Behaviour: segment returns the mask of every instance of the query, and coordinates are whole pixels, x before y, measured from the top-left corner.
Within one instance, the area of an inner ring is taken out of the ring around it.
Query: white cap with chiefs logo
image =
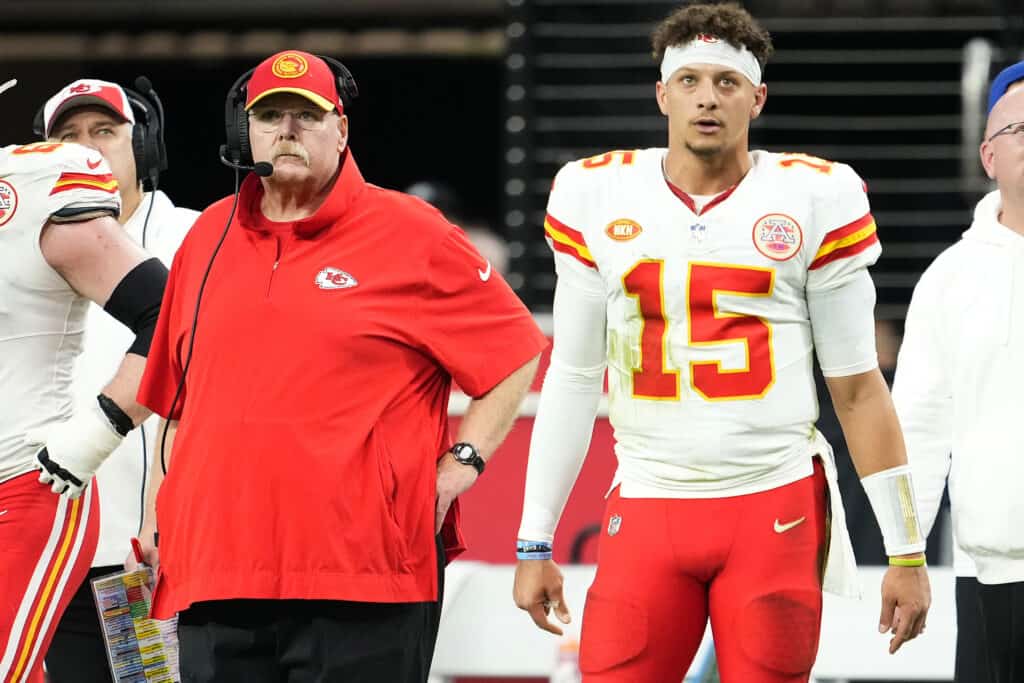
[[[123,89],[115,83],[93,79],[80,79],[62,89],[45,103],[43,112],[44,124],[44,135],[49,137],[53,126],[61,114],[73,108],[89,105],[101,106],[111,110],[122,119],[133,124],[135,120],[129,101]]]

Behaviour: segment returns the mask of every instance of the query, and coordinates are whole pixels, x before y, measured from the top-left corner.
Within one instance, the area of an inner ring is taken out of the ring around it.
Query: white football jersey
[[[69,418],[72,410],[71,383],[75,356],[79,353],[88,301],[79,295],[46,261],[39,246],[42,229],[49,220],[68,222],[101,209],[116,214],[121,207],[117,184],[105,160],[99,153],[74,144],[39,143],[0,148],[0,384],[4,397],[0,418],[0,482],[32,470],[38,445],[26,440],[26,433]]]
[[[619,467],[616,477],[624,496],[721,496],[764,490],[811,474],[812,463],[807,454],[818,413],[812,370],[813,343],[807,292],[834,288],[876,261],[881,251],[863,182],[849,166],[804,155],[751,152],[752,168],[736,186],[699,207],[665,180],[662,166],[665,148],[613,152],[568,164],[558,173],[549,199],[545,230],[556,259],[588,277],[606,293],[609,415],[614,430]],[[854,374],[876,367],[873,355],[832,374]]]

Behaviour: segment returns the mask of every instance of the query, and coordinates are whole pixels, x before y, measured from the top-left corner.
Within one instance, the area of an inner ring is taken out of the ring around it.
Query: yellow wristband
[[[926,559],[923,555],[918,558],[908,558],[890,557],[888,561],[890,566],[909,567],[918,567],[926,565]]]

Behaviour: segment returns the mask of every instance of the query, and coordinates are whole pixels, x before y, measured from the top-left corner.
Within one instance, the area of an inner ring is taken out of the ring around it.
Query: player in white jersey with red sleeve
[[[920,532],[899,425],[876,360],[873,313],[875,290],[867,269],[881,253],[863,182],[850,167],[809,156],[748,151],[749,122],[760,114],[767,95],[760,73],[771,50],[770,38],[744,9],[731,5],[691,5],[670,16],[655,30],[654,47],[663,71],[656,98],[669,123],[669,148],[612,152],[566,165],[555,177],[544,230],[555,255],[554,347],[532,436],[514,597],[542,629],[560,630],[546,618],[550,608],[563,623],[570,618],[549,546],[559,517],[587,450],[606,369],[618,464],[603,523],[595,582],[589,591],[582,625],[581,666],[585,683],[681,681],[710,619],[723,683],[807,681],[817,652],[823,588],[856,595],[856,579],[829,446],[813,426],[819,414],[812,375],[812,351],[819,359],[854,459],[882,528],[892,566],[884,581],[880,628],[891,631],[890,652],[921,631],[930,600]]]
[[[0,584],[0,682],[43,681],[42,658],[68,599],[90,566],[98,534],[98,491],[90,483],[97,467],[130,430],[150,413],[134,401],[166,279],[166,269],[125,237],[115,219],[121,207],[116,182],[101,154],[76,145],[40,143],[0,148],[0,380],[5,400],[0,415]],[[115,376],[104,386],[98,386],[95,404],[79,410],[73,407],[71,384],[74,360],[80,350],[86,310],[91,299],[135,331],[135,338]]]
[[[140,78],[136,84],[139,90],[126,89],[116,83],[94,79],[79,79],[62,87],[40,107],[33,127],[37,134],[52,142],[76,142],[102,154],[118,183],[122,206],[118,221],[126,234],[169,268],[174,254],[198,213],[175,205],[164,192],[156,189],[168,165],[163,139],[164,119],[162,105],[151,84]],[[101,518],[98,544],[90,571],[74,594],[55,633],[45,661],[50,683],[84,683],[110,679],[105,643],[92,592],[91,579],[119,571],[128,553],[130,537],[144,538],[142,496],[149,478],[161,475],[158,457],[151,469],[149,456],[155,453],[160,431],[157,416],[152,416],[122,440],[97,473]],[[76,403],[92,405],[96,390],[118,367],[131,340],[132,332],[97,305],[88,306],[83,347],[77,361],[72,390]]]

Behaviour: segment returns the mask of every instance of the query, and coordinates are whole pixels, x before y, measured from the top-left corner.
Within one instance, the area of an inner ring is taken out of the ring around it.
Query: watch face
[[[454,456],[458,461],[466,463],[472,460],[475,454],[472,448],[464,445],[453,447],[452,452]]]
[[[471,444],[465,443],[457,443],[451,447],[450,451],[457,462],[470,466],[477,470],[478,474],[482,474],[484,467],[484,462],[476,450]]]

